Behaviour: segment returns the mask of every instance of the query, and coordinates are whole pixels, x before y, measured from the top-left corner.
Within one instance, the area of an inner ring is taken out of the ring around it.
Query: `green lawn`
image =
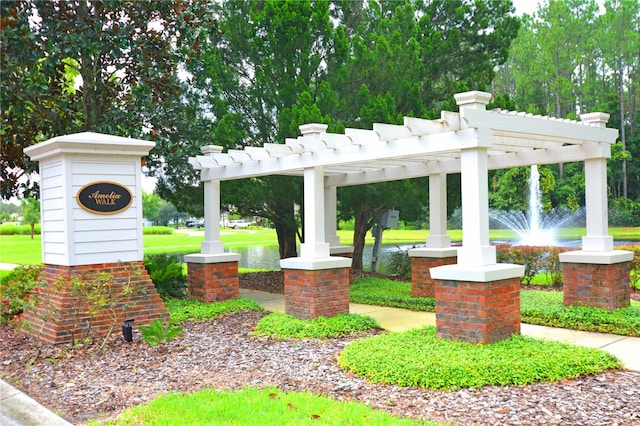
[[[0,235],[0,262],[20,264],[36,264],[41,262],[41,240],[40,235],[36,235],[33,240],[27,235]],[[200,243],[205,239],[201,231],[198,235],[191,235],[181,230],[169,235],[143,235],[143,242],[145,253],[151,254],[160,253],[198,253],[200,249]],[[277,246],[277,237],[274,229],[260,228],[234,230],[223,228],[221,232],[221,240],[228,248],[253,245],[272,246]],[[421,230],[397,230],[391,229],[385,231],[383,238],[385,244],[401,244],[420,243],[425,241],[429,231]],[[640,240],[640,228],[610,228],[610,234],[617,240]],[[559,233],[560,238],[578,239],[586,233],[585,228],[562,229]],[[505,230],[491,230],[490,239],[507,240],[514,238],[514,234]],[[353,231],[339,230],[338,234],[341,244],[352,245]],[[461,242],[462,230],[451,230],[448,232],[454,242]],[[366,240],[366,244],[373,244],[374,240],[368,232]]]

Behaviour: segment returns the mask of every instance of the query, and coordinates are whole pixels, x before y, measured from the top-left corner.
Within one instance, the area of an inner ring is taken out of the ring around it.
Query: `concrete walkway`
[[[622,360],[624,367],[629,370],[640,371],[640,338],[628,337],[615,335],[577,331],[526,324],[521,324],[521,331],[523,335],[552,340],[589,347],[602,349],[613,354]],[[27,396],[6,383],[0,380],[0,426],[15,426],[66,425],[70,424],[49,411]],[[428,325],[435,325],[435,313],[419,312],[402,309],[359,304],[350,304],[350,312],[371,316],[376,319],[383,328],[390,331],[403,331]],[[240,289],[240,296],[255,300],[266,310],[274,312],[284,312],[284,295],[252,290]]]
[[[526,324],[522,323],[521,328],[522,335],[551,340],[593,348],[598,348],[613,354],[621,360],[625,369],[640,372],[640,338],[609,334],[588,332]],[[357,304],[351,303],[349,312],[371,316],[377,320],[381,327],[390,331],[403,331],[428,325],[435,325],[435,313],[419,312],[403,309]],[[284,295],[268,293],[260,291],[241,289],[240,296],[255,300],[267,310],[275,312],[284,312]]]

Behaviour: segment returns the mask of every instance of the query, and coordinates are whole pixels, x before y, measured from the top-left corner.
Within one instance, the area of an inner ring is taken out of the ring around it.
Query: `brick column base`
[[[44,287],[38,288],[36,305],[25,312],[25,319],[29,324],[29,330],[38,339],[47,344],[73,343],[74,339],[79,340],[89,337],[104,337],[109,331],[120,332],[120,325],[127,319],[135,319],[133,326],[149,324],[158,318],[168,321],[169,316],[165,306],[145,268],[142,261],[134,262],[84,265],[76,266],[44,265]],[[90,286],[99,281],[101,291],[107,290],[113,304],[95,312],[96,306],[90,306],[77,291],[72,291],[71,280],[78,280]]]
[[[301,319],[313,319],[320,316],[331,317],[340,314],[349,313],[349,290],[350,268],[339,268],[335,269],[310,270],[284,269],[285,308],[285,312]]]
[[[433,280],[431,279],[430,268],[447,265],[455,264],[457,261],[457,257],[411,257],[412,297],[418,297],[435,298],[435,289]]]
[[[436,318],[437,337],[474,343],[491,343],[506,339],[512,335],[520,333],[520,278],[515,278],[486,282],[472,282],[435,279]]]
[[[188,292],[189,296],[197,300],[207,303],[227,300],[239,297],[239,288],[238,265],[237,261],[230,262],[210,263],[187,263],[188,271]]]
[[[611,311],[616,309],[628,307],[630,303],[630,262],[620,262],[622,263],[606,264],[563,263],[563,282],[564,306],[577,305],[583,305],[605,309]]]

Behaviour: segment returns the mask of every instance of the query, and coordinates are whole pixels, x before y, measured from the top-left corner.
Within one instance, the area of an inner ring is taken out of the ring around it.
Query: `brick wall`
[[[630,262],[623,262],[614,264],[563,263],[563,282],[564,306],[577,305],[583,305],[611,310],[630,306]]]
[[[98,264],[76,266],[44,265],[44,285],[38,288],[37,305],[25,312],[25,319],[28,323],[30,332],[44,343],[51,344],[69,343],[87,337],[101,337],[106,335],[112,326],[115,333],[120,333],[120,327],[125,319],[135,319],[134,325],[146,325],[159,318],[168,321],[169,316],[165,306],[146,270],[143,263],[137,262]],[[93,281],[101,273],[109,274],[103,282],[108,284],[113,303],[102,309],[91,309],[89,304],[76,292],[71,290],[70,280],[78,280],[82,282]]]
[[[304,270],[284,269],[285,305],[285,312],[301,319],[312,319],[320,316],[331,317],[340,314],[349,313],[349,290],[350,268],[336,268],[338,269],[315,270]]]
[[[430,274],[430,268],[447,265],[455,264],[457,261],[457,256],[450,257],[443,257],[439,258],[433,257],[411,257],[412,297],[422,297],[435,298],[435,289],[433,281]]]
[[[239,288],[238,265],[237,260],[232,262],[210,263],[187,263],[188,267],[188,292],[191,298],[207,303],[227,300],[239,297]]]
[[[520,281],[518,277],[509,279],[487,282],[471,282],[447,280],[435,280],[436,316],[437,337],[474,343],[491,343],[506,339],[515,334],[520,333]]]

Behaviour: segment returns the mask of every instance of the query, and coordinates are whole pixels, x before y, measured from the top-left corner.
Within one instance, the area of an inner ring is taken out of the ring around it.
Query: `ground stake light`
[[[122,332],[124,340],[124,341],[128,342],[132,342],[133,340],[133,329],[131,323],[135,320],[133,319],[126,319],[122,326]]]

